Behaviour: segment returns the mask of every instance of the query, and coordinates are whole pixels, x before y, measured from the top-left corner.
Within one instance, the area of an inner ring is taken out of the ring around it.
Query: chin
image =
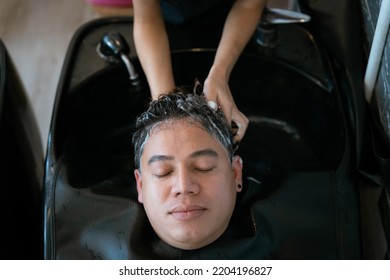
[[[206,246],[212,243],[214,241],[205,242],[197,241],[194,241],[190,242],[173,242],[170,245],[176,248],[184,250],[193,250],[201,248]]]
[[[200,233],[194,233],[184,232],[168,240],[164,240],[165,242],[174,247],[185,250],[193,250],[201,248],[206,246],[210,244],[216,240],[222,233],[218,234],[214,234],[214,236],[210,237],[211,234],[209,233],[201,235]]]

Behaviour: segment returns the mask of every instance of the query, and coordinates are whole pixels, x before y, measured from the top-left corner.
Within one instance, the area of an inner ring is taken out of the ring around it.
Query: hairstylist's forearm
[[[263,10],[267,0],[237,0],[234,4],[225,22],[223,33],[221,38],[213,65],[210,71],[210,75],[218,75],[219,77],[223,77],[228,80],[231,72],[238,58],[253,34],[259,22]]]
[[[157,99],[159,95],[168,91],[175,87],[172,70],[168,37],[166,32],[163,18],[160,10],[159,1],[151,0],[134,0],[134,39],[137,52],[139,58],[143,69],[147,78],[151,93],[153,99]]]

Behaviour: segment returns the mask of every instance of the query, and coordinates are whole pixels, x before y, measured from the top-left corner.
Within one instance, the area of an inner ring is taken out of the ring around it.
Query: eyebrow
[[[155,155],[151,157],[148,161],[148,165],[149,165],[155,162],[162,161],[166,161],[173,160],[174,158],[173,156],[161,155]]]
[[[192,158],[203,156],[208,156],[217,158],[218,157],[218,153],[215,150],[211,149],[204,149],[206,150],[201,150],[193,152],[190,156]]]
[[[194,152],[190,154],[190,158],[194,158],[203,156],[207,156],[216,158],[218,157],[218,153],[215,150],[211,149],[205,149],[203,150],[199,150]],[[169,161],[174,159],[174,157],[173,156],[163,155],[153,155],[148,161],[148,165],[149,165],[155,162],[162,161]]]

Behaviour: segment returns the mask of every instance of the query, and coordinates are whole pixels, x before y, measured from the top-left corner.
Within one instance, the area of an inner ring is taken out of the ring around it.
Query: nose
[[[200,191],[200,187],[197,180],[196,175],[191,173],[190,171],[185,168],[181,168],[177,173],[177,176],[175,181],[172,187],[172,192],[174,196],[183,195],[195,195],[199,193]]]

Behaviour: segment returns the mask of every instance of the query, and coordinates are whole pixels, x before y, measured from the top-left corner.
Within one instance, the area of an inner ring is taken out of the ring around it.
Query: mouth
[[[172,208],[168,213],[169,214],[175,219],[179,221],[186,221],[190,220],[195,219],[203,215],[203,214],[207,209],[204,207],[197,205],[180,205]]]

